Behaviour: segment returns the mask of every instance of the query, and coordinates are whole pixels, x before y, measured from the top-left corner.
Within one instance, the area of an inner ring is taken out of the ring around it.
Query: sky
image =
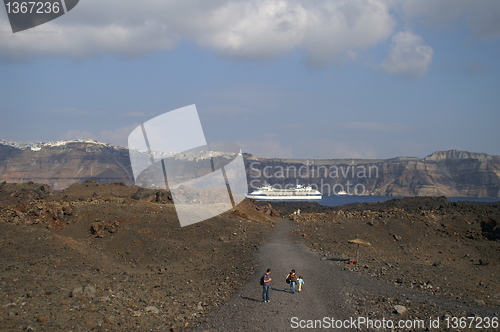
[[[260,157],[298,158],[390,158],[398,156],[424,157],[436,151],[453,149],[500,155],[500,0],[439,0],[164,0],[81,0],[74,9],[51,22],[12,34],[5,8],[0,9],[0,139],[33,142],[86,138],[121,146],[127,146],[127,137],[138,125],[166,112],[193,104],[197,107],[207,141],[236,142],[244,151]]]

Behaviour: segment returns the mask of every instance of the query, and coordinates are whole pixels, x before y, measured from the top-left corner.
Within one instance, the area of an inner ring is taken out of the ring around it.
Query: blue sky
[[[425,156],[437,150],[456,149],[500,155],[499,113],[500,97],[500,2],[453,0],[432,1],[416,0],[289,1],[271,0],[154,1],[114,0],[82,0],[70,13],[43,25],[13,35],[4,9],[0,9],[0,139],[23,141],[50,141],[63,139],[90,138],[117,145],[126,145],[128,135],[137,125],[165,112],[196,103],[207,140],[236,142],[246,151],[262,157],[325,158],[389,158],[397,156]]]

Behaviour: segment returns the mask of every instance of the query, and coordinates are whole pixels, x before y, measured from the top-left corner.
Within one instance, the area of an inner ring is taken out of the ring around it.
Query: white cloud
[[[105,0],[83,0],[69,13],[44,25],[15,34],[9,33],[10,28],[5,11],[0,11],[0,61],[24,60],[42,56],[59,56],[81,59],[107,54],[129,57],[140,56],[151,52],[174,49],[182,38],[191,41],[220,55],[243,60],[259,60],[275,58],[293,50],[304,51],[304,63],[311,67],[323,67],[341,56],[348,59],[362,51],[374,46],[393,35],[397,19],[403,19],[408,29],[422,21],[444,27],[457,22],[464,22],[476,35],[486,38],[500,37],[500,0],[484,0],[477,2],[466,0],[447,0],[433,1],[411,0],[191,0]],[[386,64],[386,71],[406,74],[415,77],[421,75],[432,56],[429,52],[430,48],[423,43],[417,44],[419,37],[409,32],[396,34],[394,38],[397,44]],[[402,65],[408,60],[414,62],[403,69]],[[403,49],[405,41],[409,48]]]
[[[368,48],[388,38],[393,32],[395,22],[389,13],[389,9],[383,1],[367,0],[355,0],[351,1],[330,1],[314,2],[315,6],[308,5],[308,24],[302,45],[306,52],[306,62],[313,66],[323,66],[327,64],[338,55],[344,52],[352,55],[352,50]]]
[[[294,49],[303,41],[309,13],[298,3],[281,0],[258,0],[256,1],[229,1],[206,17],[207,27],[202,31],[198,31],[197,35],[193,36],[200,44],[213,49],[219,53],[243,59],[264,59],[277,56]]]
[[[81,2],[68,14],[41,26],[14,34],[4,33],[10,30],[5,12],[0,12],[0,32],[0,60],[20,60],[40,56],[62,56],[74,58],[85,58],[103,54],[113,54],[126,57],[137,56],[150,52],[175,48],[179,40],[188,39],[219,54],[237,59],[256,60],[273,58],[295,49],[303,49],[306,54],[306,62],[313,66],[324,66],[333,60],[337,55],[354,50],[368,48],[389,37],[392,33],[395,22],[383,0],[318,0],[312,1],[290,0],[206,0],[202,1],[188,0],[179,1],[135,0],[87,0]]]
[[[390,74],[420,78],[426,73],[428,67],[432,61],[434,51],[430,46],[426,45],[423,38],[409,31],[403,31],[395,34],[392,39],[392,46],[387,57],[379,67],[383,71]]]
[[[156,1],[111,0],[107,1],[87,0],[81,2],[69,13],[57,19],[37,27],[13,34],[7,33],[10,29],[9,22],[5,12],[0,11],[0,60],[24,60],[39,56],[62,56],[79,59],[91,57],[103,54],[114,54],[126,57],[138,56],[149,52],[174,48],[178,37],[169,30],[169,26],[156,15],[150,15],[141,8],[141,4],[154,10]]]

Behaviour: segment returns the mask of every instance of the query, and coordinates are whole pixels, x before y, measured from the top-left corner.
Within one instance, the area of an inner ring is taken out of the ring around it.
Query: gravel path
[[[291,318],[295,316],[301,319],[321,319],[325,317],[346,318],[354,316],[354,312],[349,307],[349,300],[344,289],[340,289],[342,283],[332,282],[332,267],[320,260],[318,255],[312,252],[305,246],[298,242],[298,238],[290,234],[296,225],[291,221],[283,219],[276,223],[276,229],[271,233],[270,237],[257,252],[257,261],[259,266],[244,287],[236,293],[230,301],[202,319],[199,326],[193,327],[191,331],[297,331],[291,327]],[[291,293],[284,279],[291,269],[295,269],[298,275],[302,275],[305,283],[302,292]],[[262,287],[259,283],[260,278],[267,268],[271,268],[272,283],[269,303],[262,303]]]
[[[418,308],[432,308],[436,313],[443,312],[461,313],[468,316],[473,315],[485,317],[499,317],[500,309],[461,303],[453,299],[433,295],[391,284],[350,271],[345,263],[323,258],[302,244],[299,237],[290,233],[297,227],[292,221],[281,219],[276,224],[276,228],[257,252],[256,259],[259,266],[243,287],[226,303],[202,318],[196,326],[192,326],[189,330],[194,332],[207,331],[322,331],[330,330],[341,331],[385,331],[386,329],[353,328],[347,329],[331,329],[297,328],[292,322],[292,317],[296,317],[300,320],[322,320],[325,316],[341,320],[355,318],[366,312],[363,303],[367,299],[379,298],[372,305],[375,309],[370,319],[392,319],[396,321],[405,317],[394,313],[393,304],[404,303],[412,312],[414,317],[428,321],[429,317],[418,317],[419,312],[425,314]],[[293,294],[289,290],[289,285],[285,283],[285,277],[291,269],[295,269],[298,275],[302,275],[305,282],[302,292]],[[258,281],[267,268],[271,268],[272,285],[271,285],[270,303],[262,303],[262,288]],[[387,300],[394,301],[389,306]],[[429,315],[429,310],[424,311]]]

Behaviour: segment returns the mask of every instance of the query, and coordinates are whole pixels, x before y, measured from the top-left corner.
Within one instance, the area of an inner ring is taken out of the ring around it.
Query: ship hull
[[[257,200],[270,200],[293,201],[299,201],[322,200],[322,194],[317,190],[313,190],[310,186],[306,187],[302,185],[298,185],[293,189],[278,189],[274,188],[270,185],[266,185],[250,193],[245,197],[250,198]]]
[[[321,200],[322,196],[318,195],[312,196],[278,196],[280,195],[272,196],[251,195],[247,195],[247,198],[249,198],[257,200],[281,200],[288,201],[309,200]]]

